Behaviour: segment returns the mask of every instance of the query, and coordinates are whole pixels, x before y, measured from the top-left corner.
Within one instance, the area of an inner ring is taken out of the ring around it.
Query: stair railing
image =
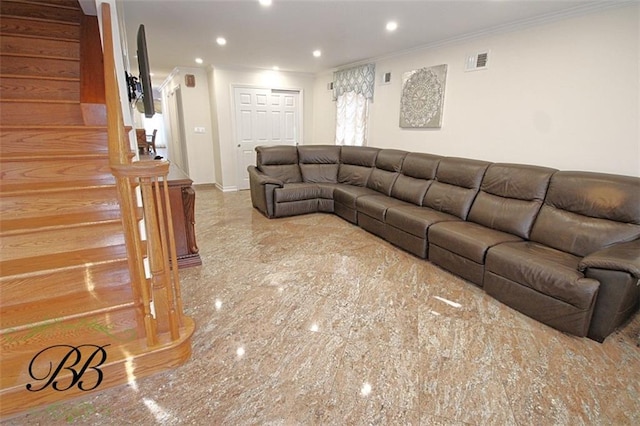
[[[183,313],[174,236],[167,180],[170,164],[166,161],[131,161],[134,156],[124,124],[117,80],[113,44],[113,31],[110,5],[102,2],[101,9],[103,28],[103,47],[109,155],[110,166],[115,177],[128,255],[128,263],[139,320],[139,332],[145,333],[147,345],[152,346],[159,344],[159,334],[169,332],[172,340],[180,338],[180,327],[183,323]]]

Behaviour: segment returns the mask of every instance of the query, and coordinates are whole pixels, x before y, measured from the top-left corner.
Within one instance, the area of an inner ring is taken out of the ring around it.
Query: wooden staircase
[[[177,366],[188,360],[193,323],[188,317],[180,317],[179,336],[159,326],[157,335],[150,339],[145,323],[153,320],[143,302],[138,286],[146,286],[153,280],[136,280],[123,219],[122,199],[111,167],[108,142],[109,133],[103,103],[96,108],[95,98],[83,103],[82,85],[90,84],[81,76],[87,66],[82,57],[86,21],[97,29],[97,19],[85,17],[76,0],[1,0],[0,6],[0,412],[2,418],[58,401],[79,397]],[[142,207],[134,210],[137,221],[143,217]]]

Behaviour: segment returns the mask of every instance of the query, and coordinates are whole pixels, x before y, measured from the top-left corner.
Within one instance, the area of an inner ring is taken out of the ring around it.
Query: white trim
[[[239,191],[237,186],[227,186],[225,187],[219,184],[220,183],[215,183],[215,187],[223,192],[235,192]]]

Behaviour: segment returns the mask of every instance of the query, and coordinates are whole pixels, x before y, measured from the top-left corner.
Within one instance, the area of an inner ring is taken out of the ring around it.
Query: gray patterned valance
[[[338,97],[346,92],[353,91],[362,95],[369,99],[373,98],[375,77],[375,64],[369,64],[334,72],[333,100],[337,100]]]

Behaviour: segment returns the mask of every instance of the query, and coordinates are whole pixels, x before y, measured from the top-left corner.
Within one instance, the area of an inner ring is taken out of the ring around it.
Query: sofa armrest
[[[248,166],[247,170],[251,178],[255,179],[251,181],[260,185],[271,184],[281,187],[284,185],[283,181],[269,176],[263,173],[254,166]]]
[[[579,264],[579,270],[583,272],[588,268],[596,268],[608,270],[616,270],[628,272],[636,278],[640,279],[640,239],[628,242],[620,243],[607,247],[584,257]]]
[[[283,187],[284,183],[282,181],[266,175],[258,170],[255,166],[249,166],[247,170],[249,175],[251,197],[253,206],[269,218],[274,217],[274,192],[275,188]]]

